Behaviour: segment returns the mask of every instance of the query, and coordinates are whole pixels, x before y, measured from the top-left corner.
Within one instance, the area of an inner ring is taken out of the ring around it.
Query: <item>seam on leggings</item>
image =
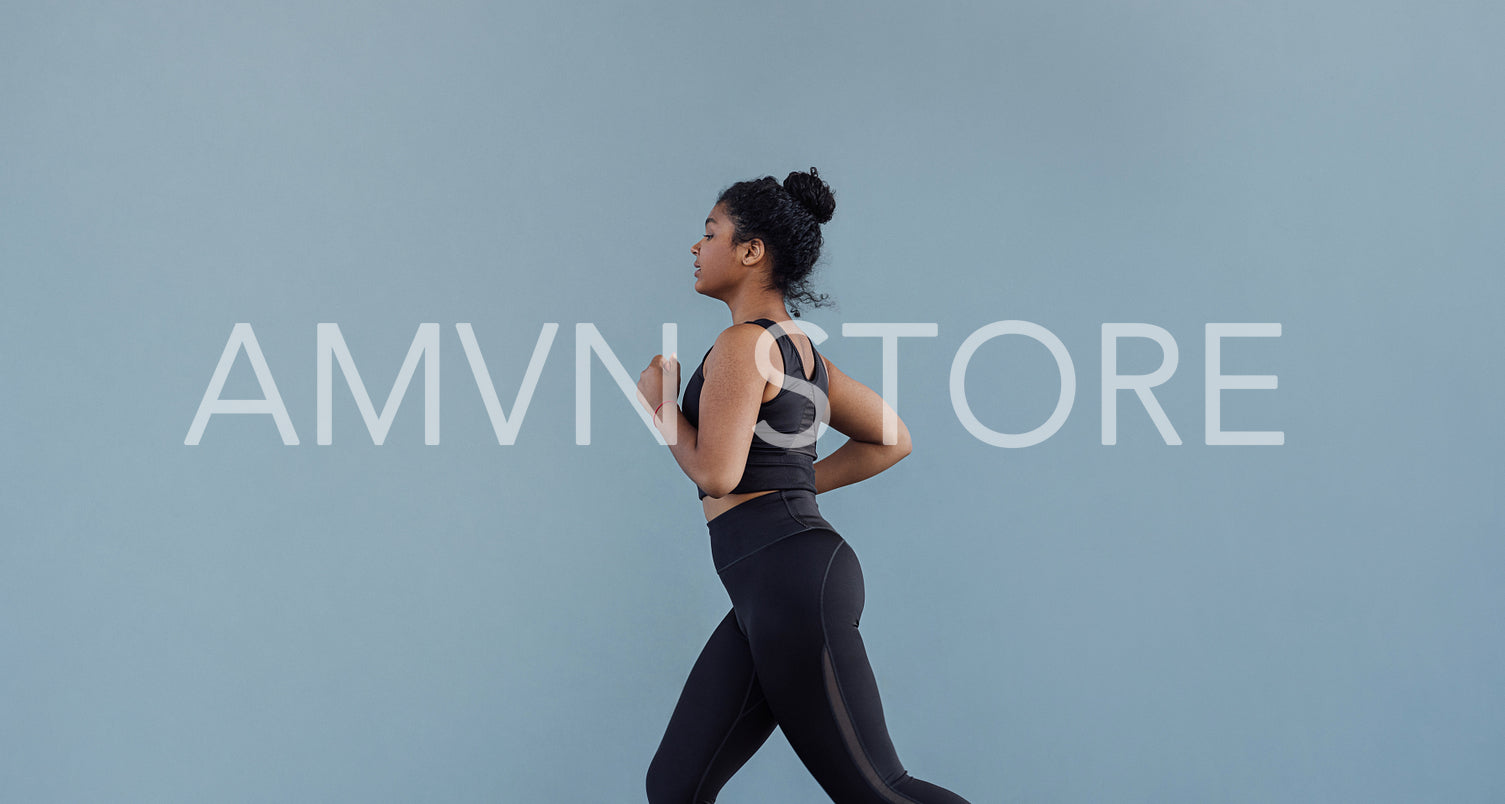
[[[757,680],[756,672],[753,672],[743,698],[739,706],[739,714],[728,728],[726,733],[709,760],[702,774],[692,795],[692,799],[698,801],[700,797],[700,791],[710,770],[714,765],[726,742],[735,730],[737,725],[748,714],[747,701]]]
[[[779,495],[790,518],[807,527],[813,527],[810,523],[798,514],[792,507],[787,496],[780,490]]]
[[[859,774],[884,798],[897,804],[921,804],[918,801],[894,789],[879,776],[851,719],[849,708],[830,653],[830,642],[824,613],[825,593],[830,570],[838,553],[847,544],[843,539],[831,554],[820,588],[820,618],[823,640],[822,652],[823,668],[827,675],[828,682],[827,698],[848,751],[858,766]]]
[[[718,574],[737,563],[792,536],[812,530],[821,529],[816,527],[805,527],[801,529],[779,537],[733,560],[722,566],[715,568]]]

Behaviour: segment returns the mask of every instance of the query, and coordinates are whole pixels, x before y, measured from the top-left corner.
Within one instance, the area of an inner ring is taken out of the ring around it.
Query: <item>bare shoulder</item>
[[[835,365],[825,354],[817,352],[824,364],[828,379],[832,383],[837,382],[838,375],[842,381],[847,381],[851,379],[839,370]]]
[[[705,360],[703,375],[709,377],[717,368],[730,366],[744,372],[750,370],[756,375],[755,349],[767,330],[758,324],[745,322],[731,325],[719,334]]]

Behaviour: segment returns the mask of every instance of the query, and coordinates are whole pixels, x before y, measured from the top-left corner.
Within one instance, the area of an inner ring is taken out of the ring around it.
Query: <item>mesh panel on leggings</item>
[[[869,784],[883,800],[892,804],[917,804],[914,800],[895,791],[884,783],[862,748],[836,679],[828,645],[822,648],[822,664],[827,696],[844,741],[853,761]]]

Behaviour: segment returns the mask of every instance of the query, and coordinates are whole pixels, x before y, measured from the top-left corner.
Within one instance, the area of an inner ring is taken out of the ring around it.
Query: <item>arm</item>
[[[830,427],[850,437],[845,444],[815,464],[815,482],[818,494],[866,479],[884,471],[912,452],[911,436],[904,423],[878,393],[841,372],[836,366],[823,357],[829,379]],[[897,438],[895,443],[883,444],[883,421],[886,414],[896,425]]]
[[[757,324],[737,324],[722,332],[706,359],[700,401],[700,428],[692,426],[672,401],[660,407],[657,423],[682,471],[711,497],[724,497],[737,485],[744,471],[763,392],[768,382],[759,371],[754,355],[760,339],[767,331]],[[650,391],[657,381],[651,366],[640,379],[640,390],[646,378]]]

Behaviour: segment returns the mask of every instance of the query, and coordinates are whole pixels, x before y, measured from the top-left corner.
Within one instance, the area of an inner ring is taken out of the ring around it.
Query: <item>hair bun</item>
[[[815,167],[811,167],[809,172],[792,172],[786,178],[782,186],[795,200],[813,216],[817,223],[824,224],[832,218],[835,206],[835,198],[829,186],[819,177]]]

